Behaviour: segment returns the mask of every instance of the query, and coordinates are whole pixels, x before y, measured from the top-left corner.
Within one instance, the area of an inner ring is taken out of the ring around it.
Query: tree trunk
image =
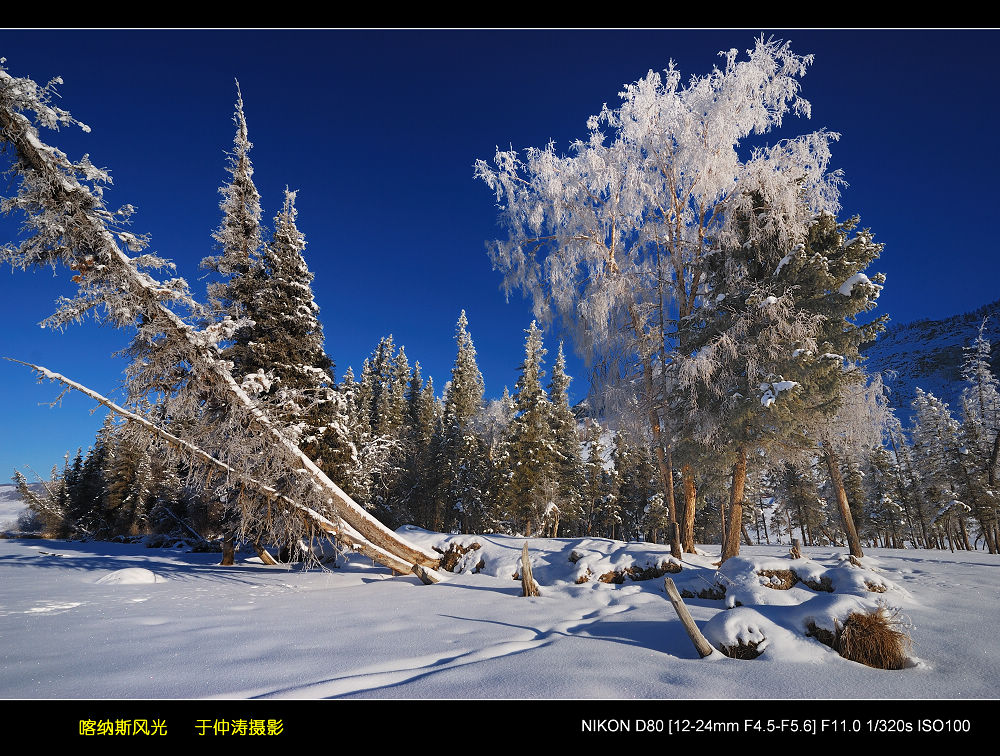
[[[740,539],[742,528],[742,514],[744,493],[747,469],[747,456],[745,447],[741,446],[737,451],[737,459],[733,467],[728,526],[725,536],[725,541],[721,558],[721,562],[738,555],[740,546]]]
[[[521,560],[521,567],[522,597],[535,597],[540,596],[540,591],[538,585],[533,578],[528,551],[527,540],[523,545]]]
[[[797,506],[800,519],[800,533],[802,538],[802,542],[807,546],[811,546],[810,540],[806,532],[805,517],[801,501],[801,498],[797,502]]]
[[[963,546],[965,550],[972,550],[970,542],[967,528],[964,517],[960,517],[959,524],[962,541]]]
[[[684,494],[684,516],[682,540],[684,553],[695,553],[694,531],[696,508],[696,489],[693,471],[690,465],[684,464],[681,469]]]
[[[799,540],[792,538],[792,547],[790,552],[790,556],[794,559],[802,559],[803,557],[801,550],[801,546]]]
[[[652,431],[653,442],[661,483],[668,509],[669,517],[671,522],[678,522],[672,477],[672,463],[669,456],[669,452],[665,454],[660,422],[659,413],[653,403],[653,389],[652,366],[648,357],[643,364],[645,382],[650,404],[648,415]],[[679,560],[682,556],[681,544],[676,529],[671,539],[671,555]]]
[[[224,536],[223,543],[222,560],[219,565],[226,566],[230,566],[235,564],[235,535],[232,530],[227,530]]]
[[[829,442],[824,442],[823,449],[837,504],[844,524],[851,556],[862,559],[863,553],[852,515],[849,506],[837,458]]]

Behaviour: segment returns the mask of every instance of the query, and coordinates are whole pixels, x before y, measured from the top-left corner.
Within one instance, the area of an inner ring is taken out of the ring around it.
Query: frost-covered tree
[[[511,424],[510,443],[512,476],[511,483],[515,519],[521,532],[530,535],[539,531],[546,511],[551,504],[558,506],[560,488],[555,429],[552,422],[553,406],[543,387],[543,364],[545,353],[541,331],[534,320],[525,332],[525,358],[519,368],[520,375],[515,386],[514,402],[516,415]]]
[[[142,251],[147,241],[124,227],[134,208],[126,206],[116,213],[105,205],[103,187],[109,176],[85,158],[73,163],[62,152],[43,143],[37,127],[54,128],[78,123],[65,111],[52,106],[53,86],[40,87],[28,78],[15,78],[0,66],[0,141],[11,164],[8,174],[13,194],[0,200],[0,211],[22,214],[24,233],[18,243],[3,246],[0,259],[22,269],[64,265],[75,272],[76,296],[64,299],[47,324],[61,328],[95,311],[109,324],[135,329],[127,354],[133,359],[126,372],[130,401],[157,395],[166,398],[168,416],[190,419],[206,404],[205,422],[194,425],[181,437],[64,376],[39,367],[39,374],[90,396],[185,453],[189,462],[221,475],[235,500],[241,536],[251,542],[272,542],[290,530],[310,539],[313,533],[345,541],[389,567],[405,572],[415,569],[428,581],[434,574],[421,570],[439,565],[439,556],[405,541],[365,512],[283,433],[278,424],[249,397],[229,371],[229,362],[221,358],[219,345],[233,339],[234,323],[224,320],[204,328],[205,312],[190,296],[184,279],[157,280],[149,271],[170,267],[166,261],[151,255],[129,255]]]
[[[609,446],[610,440],[607,429],[594,419],[588,418],[584,425],[583,444],[584,484],[583,500],[584,520],[584,535],[604,536],[613,537],[612,530],[620,521],[617,501],[612,490],[613,484],[611,455],[613,451]]]
[[[457,356],[451,372],[452,378],[445,391],[443,412],[438,434],[437,453],[440,497],[435,523],[450,525],[457,521],[467,533],[486,517],[489,476],[485,463],[485,450],[475,428],[475,419],[482,408],[485,385],[477,363],[475,346],[468,330],[468,319],[463,309],[456,326]]]
[[[932,394],[918,388],[912,404],[913,422],[911,433],[914,460],[919,474],[920,505],[924,513],[923,519],[927,522],[935,541],[942,542],[941,533],[947,533],[950,542],[954,537],[953,528],[958,520],[964,516],[967,506],[960,500],[959,485],[961,478],[959,453],[960,425],[951,415],[948,405]]]
[[[800,96],[799,82],[813,58],[793,53],[789,44],[760,38],[742,60],[735,49],[722,54],[725,63],[708,74],[684,80],[672,62],[663,74],[653,72],[624,88],[618,109],[604,108],[587,122],[588,136],[571,144],[571,155],[559,155],[553,143],[523,153],[498,150],[492,162],[476,161],[476,173],[494,192],[508,237],[495,243],[490,254],[508,290],[520,289],[533,298],[536,315],[545,324],[557,321],[573,336],[578,351],[604,369],[602,375],[627,384],[622,405],[643,413],[651,432],[666,501],[674,501],[664,410],[672,392],[668,369],[676,355],[690,352],[676,326],[692,314],[704,292],[704,260],[734,245],[773,237],[786,251],[801,241],[812,215],[822,210],[836,211],[839,174],[828,171],[829,145],[838,135],[823,130],[747,149],[743,140],[768,134],[790,113],[809,116],[810,104]],[[738,227],[739,219],[761,211],[753,206],[755,193],[767,195],[769,204],[748,240]]]
[[[966,495],[977,520],[988,550],[992,553],[1000,553],[1000,528],[998,524],[998,512],[1000,497],[997,492],[998,474],[998,458],[1000,454],[1000,384],[990,365],[991,346],[985,335],[985,320],[973,344],[966,348],[966,356],[963,368],[963,378],[966,384],[961,396],[962,418],[961,422],[963,482],[967,491]]]
[[[582,495],[583,473],[578,434],[577,421],[569,402],[569,386],[571,379],[566,372],[566,361],[561,341],[552,369],[549,386],[550,416],[549,420],[552,430],[552,445],[558,492],[558,503],[561,521],[571,523],[578,521],[582,513]]]
[[[256,374],[269,385],[262,395],[268,402],[273,414],[293,425],[305,421],[300,433],[315,432],[316,427],[326,423],[308,422],[309,415],[319,420],[324,413],[322,405],[329,399],[333,385],[333,362],[324,350],[324,335],[312,289],[313,276],[304,260],[305,238],[297,227],[296,193],[286,188],[282,210],[275,215],[272,239],[265,245],[262,258],[265,275],[254,295],[255,321],[253,342],[245,346],[244,357],[245,375]]]
[[[637,538],[648,529],[655,543],[657,533],[665,532],[670,520],[663,521],[669,513],[663,511],[662,495],[656,496],[655,472],[647,451],[619,429],[614,436],[612,459],[614,469],[613,490],[622,522],[622,534],[625,539]]]
[[[251,322],[256,320],[258,295],[265,273],[261,256],[263,241],[260,221],[261,215],[260,196],[253,179],[253,169],[249,154],[253,144],[249,140],[241,92],[237,82],[237,101],[233,119],[236,125],[233,150],[229,156],[227,170],[231,178],[219,191],[223,198],[220,206],[224,217],[213,235],[219,254],[204,258],[202,266],[221,276],[222,280],[210,284],[208,293],[217,319],[227,316],[241,325],[232,333],[231,345],[225,350],[225,357],[234,362],[234,375],[241,377],[256,370],[254,366],[257,361],[249,351],[249,345],[254,339],[255,329]]]
[[[850,439],[878,444],[882,433],[872,412],[858,413],[859,408],[869,406],[855,396],[860,392],[869,398],[874,395],[858,365],[860,345],[874,338],[883,325],[880,318],[861,324],[857,318],[873,309],[885,277],[862,273],[881,251],[867,230],[849,238],[857,219],[839,224],[831,213],[813,214],[805,203],[791,208],[799,218],[800,239],[790,246],[781,234],[765,229],[773,206],[764,186],[755,192],[752,212],[738,214],[736,243],[709,258],[703,268],[708,295],[681,329],[692,352],[676,357],[679,391],[673,405],[683,413],[686,428],[698,440],[727,446],[734,455],[729,511],[736,527],[728,529],[722,559],[738,554],[744,487],[752,452],[789,457],[814,451],[822,443],[854,556],[862,555],[839,477],[838,452]]]

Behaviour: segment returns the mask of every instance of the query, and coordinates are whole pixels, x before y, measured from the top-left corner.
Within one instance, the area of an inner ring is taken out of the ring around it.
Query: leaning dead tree
[[[86,156],[76,163],[40,139],[37,125],[52,129],[75,124],[88,131],[67,112],[50,104],[55,80],[43,88],[30,79],[12,77],[0,65],[0,147],[14,156],[9,173],[18,184],[15,195],[0,199],[2,213],[23,213],[25,238],[17,245],[4,245],[0,259],[22,269],[64,266],[76,272],[77,296],[60,300],[58,310],[44,325],[61,328],[95,311],[108,323],[137,330],[126,353],[133,360],[126,372],[129,402],[154,394],[163,398],[169,415],[178,419],[176,435],[145,419],[142,426],[206,466],[208,479],[221,472],[225,501],[238,518],[240,534],[257,543],[265,538],[312,537],[319,533],[334,536],[395,571],[415,572],[426,582],[435,580],[440,556],[403,540],[353,501],[303,452],[233,378],[229,363],[221,358],[218,344],[231,337],[238,324],[228,320],[201,329],[195,325],[203,312],[180,277],[161,282],[145,271],[173,267],[163,259],[142,252],[147,240],[126,230],[132,207],[111,211],[104,203],[102,184],[110,182],[108,174],[92,165]],[[140,418],[92,391],[89,395],[135,423]],[[76,390],[90,391],[60,375],[35,368]]]

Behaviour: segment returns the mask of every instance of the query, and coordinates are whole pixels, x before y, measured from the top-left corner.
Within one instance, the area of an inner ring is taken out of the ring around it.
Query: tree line
[[[832,133],[822,130],[764,145],[753,141],[779,127],[785,115],[810,113],[797,81],[812,61],[783,43],[759,39],[745,61],[732,49],[719,69],[684,83],[673,65],[625,87],[619,109],[604,107],[566,156],[550,145],[477,161],[474,175],[492,190],[508,236],[493,243],[491,255],[507,286],[530,296],[536,309],[514,393],[488,403],[465,314],[457,321],[455,366],[441,397],[388,335],[356,376],[349,369],[338,383],[326,351],[291,190],[269,233],[263,229],[241,96],[214,254],[202,263],[215,277],[205,306],[192,299],[182,278],[159,281],[139,269],[163,268],[165,261],[140,253],[147,241],[125,229],[130,209],[111,212],[84,182],[100,183],[102,172],[40,148],[14,107],[24,97],[42,121],[73,122],[38,90],[0,71],[0,123],[18,150],[22,189],[3,209],[27,211],[38,233],[4,256],[20,268],[63,261],[75,271],[81,294],[63,302],[51,323],[62,326],[101,304],[113,323],[136,327],[125,378],[132,407],[101,433],[136,445],[131,469],[171,466],[169,487],[198,493],[182,506],[151,483],[142,502],[102,494],[102,528],[133,531],[161,527],[157,511],[194,531],[221,533],[227,543],[279,544],[289,556],[310,554],[314,540],[336,533],[341,542],[366,543],[386,565],[434,564],[435,559],[384,530],[409,522],[434,530],[668,539],[676,557],[699,541],[721,541],[725,560],[762,527],[812,543],[845,543],[860,558],[863,543],[974,546],[978,537],[997,550],[997,514],[993,491],[1000,429],[988,360],[970,357],[961,424],[923,394],[908,435],[891,414],[878,376],[866,373],[859,348],[879,336],[887,317],[873,314],[886,277],[867,270],[884,248],[856,218],[838,219],[840,173],[829,168]],[[546,383],[541,323],[565,334],[589,361],[595,387],[582,422],[569,405],[562,343]],[[93,501],[91,471],[111,471],[100,438],[92,451],[64,468],[65,502]],[[69,226],[62,222],[69,206],[87,222]],[[93,532],[96,524],[81,515],[67,520]]]

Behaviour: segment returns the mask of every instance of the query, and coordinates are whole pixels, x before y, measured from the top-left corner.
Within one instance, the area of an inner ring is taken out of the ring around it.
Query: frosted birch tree
[[[773,132],[789,114],[809,116],[810,104],[800,96],[800,82],[813,57],[794,54],[790,44],[759,38],[743,60],[736,49],[721,53],[723,65],[685,82],[672,61],[663,73],[652,72],[624,88],[618,109],[604,108],[587,122],[587,138],[572,142],[570,155],[557,154],[555,143],[522,152],[497,150],[492,162],[477,160],[474,174],[493,190],[508,236],[490,247],[494,266],[503,273],[507,291],[520,290],[533,299],[536,317],[546,325],[558,321],[573,337],[577,350],[593,365],[611,365],[610,378],[627,383],[651,429],[661,482],[672,521],[676,522],[669,443],[663,410],[670,391],[669,368],[675,355],[687,351],[676,325],[692,314],[704,293],[701,261],[736,241],[735,219],[752,211],[752,192],[763,190],[770,199],[768,211],[755,228],[790,248],[802,238],[810,216],[801,209],[836,211],[840,174],[828,170],[831,143],[838,135],[822,130],[747,149],[741,142]],[[680,543],[674,534],[674,556],[680,556]]]

